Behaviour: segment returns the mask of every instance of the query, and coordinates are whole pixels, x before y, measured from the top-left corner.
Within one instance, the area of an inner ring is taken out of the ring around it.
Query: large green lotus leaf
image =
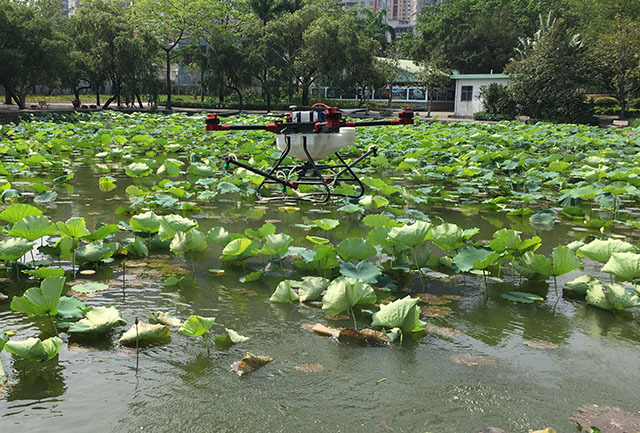
[[[160,218],[152,211],[141,213],[130,218],[129,224],[134,231],[146,233],[157,233],[160,228]]]
[[[388,329],[399,328],[405,332],[415,332],[423,330],[427,324],[419,319],[420,311],[418,304],[420,299],[407,296],[405,298],[396,300],[386,305],[380,305],[380,310],[373,314],[371,327],[380,327]]]
[[[27,270],[21,271],[25,274],[36,277],[36,278],[41,279],[54,276],[64,276],[65,272],[63,268],[57,268],[41,267],[34,270]]]
[[[22,193],[15,189],[9,189],[2,191],[0,197],[2,201],[3,202],[8,203],[12,203],[18,201],[22,197]]]
[[[531,225],[536,225],[542,227],[550,228],[555,222],[556,216],[556,212],[550,209],[545,209],[547,210],[542,210],[530,216],[529,220]]]
[[[515,230],[509,229],[502,229],[495,232],[491,241],[488,246],[499,253],[505,252],[516,255],[521,255],[528,251],[535,251],[541,244],[541,240],[538,236],[522,241],[521,237]]]
[[[174,236],[170,244],[170,250],[175,254],[197,251],[203,251],[207,246],[205,237],[203,233],[197,230],[192,230],[187,233],[181,232],[177,232]]]
[[[455,224],[445,223],[440,225],[433,227],[431,231],[431,239],[433,243],[445,252],[457,250],[464,245],[464,230]]]
[[[247,238],[240,238],[232,241],[227,244],[221,253],[225,256],[238,256],[245,252],[253,242]]]
[[[108,307],[96,307],[87,312],[85,318],[71,325],[67,332],[70,334],[96,335],[105,334],[111,331],[114,327],[126,325],[126,321],[121,317],[120,312],[116,307],[112,306]]]
[[[383,275],[380,267],[368,261],[360,261],[355,265],[349,262],[342,262],[340,265],[340,273],[344,276],[358,279],[368,283],[375,283],[380,275]]]
[[[381,196],[366,195],[359,200],[359,204],[366,209],[373,210],[389,204],[389,200]]]
[[[298,296],[291,287],[292,280],[282,280],[278,285],[269,300],[270,302],[279,303],[287,303],[294,302],[300,298]]]
[[[120,228],[115,224],[104,224],[98,228],[95,232],[83,238],[85,241],[90,242],[102,240],[114,233],[116,233]]]
[[[133,256],[144,256],[144,257],[148,256],[149,252],[148,246],[140,238],[136,237],[133,240],[133,242],[126,246],[125,250],[128,255]]]
[[[389,232],[388,237],[395,242],[410,247],[414,247],[425,242],[431,228],[431,224],[423,221],[417,221],[413,224],[407,225],[400,227],[394,227]]]
[[[181,326],[178,331],[179,332],[184,335],[193,337],[197,337],[202,335],[209,331],[215,322],[215,318],[211,318],[194,315],[191,315]]]
[[[563,288],[564,291],[568,291],[574,293],[582,294],[586,294],[589,289],[594,285],[602,285],[598,279],[588,275],[581,275],[575,279],[570,282],[566,283]]]
[[[371,256],[376,254],[376,249],[364,239],[354,237],[345,239],[338,244],[336,248],[336,251],[341,258],[347,261],[352,259],[363,260]]]
[[[393,241],[391,241],[389,237],[389,233],[391,229],[386,227],[378,227],[371,229],[367,235],[366,239],[370,244],[378,246],[383,248],[393,245]]]
[[[307,235],[305,238],[311,242],[317,245],[321,245],[326,244],[330,242],[329,239],[321,237]]]
[[[460,252],[453,257],[453,264],[462,272],[467,272],[473,269],[485,269],[490,266],[500,256],[490,248],[470,246],[466,246],[460,250]]]
[[[166,159],[162,165],[158,169],[156,173],[160,176],[167,176],[171,177],[179,175],[181,170],[180,168],[184,163],[181,161],[174,159]]]
[[[60,298],[64,285],[65,277],[55,276],[46,278],[41,282],[40,287],[33,287],[25,291],[23,296],[13,298],[10,307],[12,310],[24,313],[31,317],[46,315],[56,316],[60,302]]]
[[[374,304],[377,300],[376,294],[370,285],[360,280],[353,278],[339,277],[331,282],[327,288],[325,294],[322,299],[323,304],[322,309],[330,315],[337,315],[359,304]]]
[[[187,233],[192,229],[198,227],[198,224],[195,220],[183,217],[179,215],[169,215],[160,217],[160,222],[159,235],[162,240],[173,238],[176,233],[181,232]]]
[[[302,269],[312,270],[333,269],[338,263],[338,259],[336,255],[335,249],[332,244],[327,244],[323,245],[318,245],[311,251],[300,253],[304,260],[297,260],[293,261],[293,265]]]
[[[94,293],[99,291],[103,291],[109,289],[109,285],[103,283],[97,282],[87,282],[83,284],[77,284],[71,287],[74,292],[84,294]]]
[[[540,278],[545,279],[552,275],[553,270],[550,259],[545,257],[542,255],[533,253],[532,251],[528,251],[520,259],[513,262],[514,269],[526,278],[531,279],[538,279]]]
[[[61,348],[63,342],[59,337],[55,336],[42,341],[37,338],[29,338],[23,341],[19,341],[11,340],[6,343],[5,348],[6,351],[27,360],[44,362],[56,356]]]
[[[613,253],[632,252],[636,249],[632,244],[616,239],[611,238],[606,240],[597,239],[579,248],[577,252],[578,257],[586,256],[601,263],[607,263],[611,257]]]
[[[608,284],[605,286],[606,290],[605,292],[608,299],[615,309],[621,310],[640,306],[640,299],[634,289],[628,288],[620,284],[614,284]]]
[[[142,162],[136,162],[138,163],[133,163],[127,166],[126,171],[127,175],[134,178],[147,176],[151,174],[152,170],[146,163]]]
[[[212,227],[207,233],[207,239],[212,241],[223,247],[227,245],[230,239],[230,236],[228,231],[222,227]]]
[[[282,233],[283,234],[270,234],[265,238],[265,243],[261,250],[261,254],[282,256],[287,252],[289,244],[294,240],[290,235]]]
[[[316,226],[322,230],[328,231],[338,226],[339,225],[339,221],[335,219],[321,219],[317,220],[312,221]]]
[[[74,239],[79,239],[90,235],[91,234],[86,227],[86,223],[84,218],[80,217],[73,217],[64,222],[60,221],[56,223],[59,231],[62,236]]]
[[[275,225],[271,223],[265,223],[257,230],[250,229],[246,229],[244,233],[246,237],[252,238],[258,240],[264,240],[268,236],[275,233],[276,229]]]
[[[98,185],[100,190],[106,192],[110,191],[116,188],[116,179],[110,176],[104,176],[99,178],[99,180]]]
[[[29,241],[34,241],[44,236],[50,236],[58,234],[55,224],[43,216],[28,216],[15,223],[7,235],[14,236],[23,238]]]
[[[301,302],[305,302],[312,301],[320,299],[322,292],[327,288],[330,283],[328,279],[322,277],[304,276],[298,290],[299,297]]]
[[[96,241],[79,247],[76,251],[75,259],[77,263],[95,263],[110,258],[117,250],[120,245],[116,242],[110,242]]]
[[[85,303],[81,301],[74,297],[64,296],[60,298],[60,302],[57,311],[57,317],[62,319],[71,320],[79,320],[84,317],[85,311],[87,307]]]
[[[613,253],[610,258],[601,270],[601,271],[613,274],[622,280],[631,281],[640,278],[640,254],[637,254],[629,252],[625,252],[621,253]]]
[[[167,326],[160,324],[148,324],[140,320],[137,325],[135,324],[121,336],[118,341],[121,345],[128,346],[135,346],[137,340],[138,344],[161,343],[165,343],[169,341],[170,337],[170,332]]]
[[[598,285],[593,285],[587,290],[585,299],[587,303],[596,307],[606,310],[610,311],[614,309],[614,305],[610,302],[607,296],[604,291],[604,287],[600,284]]]
[[[58,196],[56,191],[45,191],[36,195],[33,199],[34,203],[41,204],[48,204],[52,203],[56,201]]]
[[[566,246],[555,247],[552,254],[553,260],[551,276],[558,276],[563,275],[571,271],[582,267],[582,263],[579,258],[576,257],[575,253]]]
[[[0,261],[15,261],[19,259],[23,256],[28,252],[32,250],[34,244],[28,243],[30,242],[23,238],[7,238],[0,241]]]
[[[400,223],[395,220],[384,215],[376,214],[371,214],[363,218],[363,223],[368,227],[372,228],[381,227],[385,227],[389,228],[396,227],[400,226]]]
[[[6,221],[10,223],[15,223],[21,220],[26,217],[31,216],[42,216],[42,211],[34,206],[26,204],[13,204],[9,206],[0,213],[0,220]]]

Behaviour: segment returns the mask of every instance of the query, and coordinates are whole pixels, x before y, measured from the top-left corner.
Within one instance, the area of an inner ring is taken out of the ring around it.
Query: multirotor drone
[[[364,121],[348,121],[342,118],[342,110],[319,103],[312,106],[310,111],[298,111],[292,106],[292,112],[286,114],[286,120],[264,125],[223,125],[216,113],[209,114],[206,119],[206,131],[263,130],[276,134],[276,145],[282,152],[276,164],[268,172],[258,169],[239,161],[233,156],[225,156],[224,160],[227,170],[232,164],[264,177],[257,189],[257,196],[262,200],[299,200],[317,203],[324,203],[335,197],[358,198],[364,196],[365,186],[352,169],[370,155],[377,156],[377,147],[373,146],[353,161],[347,162],[337,151],[343,148],[354,144],[355,128],[386,125],[406,125],[413,124],[414,114],[408,107],[400,111],[397,119]],[[288,155],[303,162],[295,165],[282,165]],[[353,193],[335,191],[339,185],[353,185]],[[333,155],[339,161],[335,163],[317,163]],[[268,185],[280,185],[280,191],[269,190]],[[268,190],[270,194],[262,194]]]

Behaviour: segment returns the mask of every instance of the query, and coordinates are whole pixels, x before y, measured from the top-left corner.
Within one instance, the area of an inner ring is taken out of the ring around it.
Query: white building
[[[455,98],[454,109],[456,117],[467,118],[473,117],[473,114],[483,109],[482,99],[480,94],[482,90],[492,83],[497,83],[503,85],[507,85],[509,78],[507,74],[463,74],[455,73],[449,77],[455,81]]]

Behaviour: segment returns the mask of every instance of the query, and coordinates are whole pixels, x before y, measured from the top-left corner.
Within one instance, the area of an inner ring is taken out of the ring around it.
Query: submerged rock
[[[583,406],[578,409],[578,412],[570,417],[570,422],[576,426],[579,431],[589,432],[592,427],[597,427],[603,433],[635,433],[640,432],[640,418],[630,414],[617,407],[601,406],[594,404],[587,406]]]

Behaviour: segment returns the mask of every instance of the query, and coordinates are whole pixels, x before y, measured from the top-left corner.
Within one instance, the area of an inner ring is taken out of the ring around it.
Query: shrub
[[[618,102],[615,98],[611,97],[597,97],[592,100],[596,107],[618,107]]]
[[[497,120],[514,119],[516,114],[516,106],[512,92],[508,87],[497,83],[492,83],[481,91],[481,99],[482,97],[484,111],[492,118],[483,120]]]

